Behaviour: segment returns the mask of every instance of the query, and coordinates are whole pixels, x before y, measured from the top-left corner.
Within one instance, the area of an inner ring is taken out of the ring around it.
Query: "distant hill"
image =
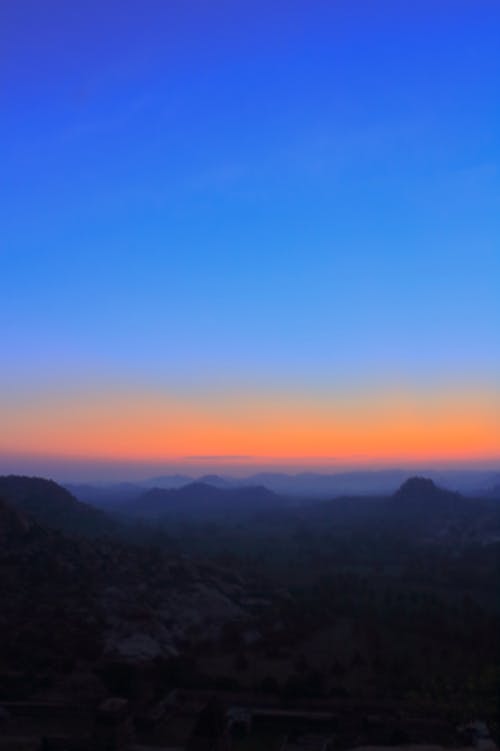
[[[228,475],[207,474],[195,479],[186,475],[164,475],[135,483],[144,487],[175,488],[194,482],[200,482],[221,487],[234,487],[263,486],[279,494],[298,496],[304,498],[326,498],[334,496],[357,495],[377,495],[394,493],[413,472],[407,468],[390,468],[377,470],[360,470],[336,472],[304,472],[296,473],[262,472],[242,477],[235,477]],[[483,495],[500,481],[498,471],[464,469],[466,470],[430,470],[425,472],[425,476],[431,479],[439,486],[468,495]]]
[[[17,510],[30,516],[40,524],[70,534],[88,536],[101,535],[113,532],[116,526],[114,522],[103,512],[79,501],[67,490],[53,481],[41,478],[11,475],[0,477],[0,497]]]
[[[388,495],[394,493],[412,473],[407,470],[406,469],[362,470],[346,472],[324,473],[309,472],[295,473],[264,472],[242,477],[209,473],[196,478],[182,474],[161,475],[132,482],[84,483],[64,483],[64,487],[79,500],[110,512],[118,510],[151,489],[178,489],[187,485],[199,483],[225,489],[262,486],[279,495],[296,498],[299,503],[335,497]],[[426,477],[430,478],[440,487],[459,492],[467,496],[500,497],[499,471],[475,470],[426,471]]]
[[[294,474],[274,472],[263,472],[241,477],[236,477],[228,475],[206,474],[196,478],[183,475],[165,475],[147,479],[141,483],[144,487],[165,488],[178,488],[188,484],[201,483],[223,488],[233,488],[263,486],[279,494],[307,497],[325,497],[350,493],[393,492],[410,473],[403,470],[382,470],[380,471],[361,471],[338,473],[321,473],[307,472]]]
[[[389,504],[390,513],[397,520],[405,520],[413,524],[426,525],[435,524],[437,520],[452,517],[461,516],[463,512],[472,511],[475,503],[472,499],[466,498],[458,493],[438,487],[430,478],[418,477],[412,477],[405,481],[392,497]]]
[[[432,479],[416,476],[406,480],[392,497],[399,506],[408,508],[409,506],[421,508],[428,512],[433,509],[445,507],[450,508],[460,504],[462,497],[459,493],[438,487]]]
[[[158,517],[170,514],[203,516],[224,513],[237,513],[248,512],[252,513],[283,504],[283,500],[273,492],[264,487],[219,488],[206,483],[196,482],[177,489],[166,489],[158,488],[147,491],[136,501],[128,505],[128,511],[146,517]]]
[[[440,487],[430,478],[410,477],[392,494],[343,496],[302,507],[301,515],[304,521],[318,527],[340,529],[347,528],[371,530],[371,533],[404,535],[405,539],[445,541],[477,541],[488,542],[497,538],[500,521],[500,506],[494,499],[469,497]]]
[[[294,519],[317,525],[325,524],[338,526],[352,525],[379,530],[381,534],[390,531],[421,538],[450,539],[455,536],[487,540],[497,539],[500,510],[494,485],[478,497],[463,494],[443,487],[444,482],[430,477],[404,477],[396,484],[400,470],[389,471],[324,475],[309,473],[294,476],[268,473],[255,476],[261,483],[247,481],[215,475],[204,475],[204,482],[198,481],[168,488],[162,487],[150,488],[130,483],[96,486],[70,486],[84,503],[75,507],[76,499],[54,483],[44,481],[42,497],[50,497],[50,504],[40,504],[41,487],[35,492],[33,487],[20,507],[33,512],[41,522],[75,533],[86,534],[101,534],[108,530],[110,519],[104,514],[97,518],[87,503],[117,515],[117,523],[129,539],[140,538],[136,520],[141,517],[144,521],[171,520],[196,521],[209,519],[218,521],[260,518],[279,525],[294,523]],[[340,494],[326,492],[332,480],[340,486],[364,487],[366,491]],[[322,494],[302,495],[296,489],[312,483],[323,488]],[[296,493],[274,492],[268,485],[288,487],[295,482]],[[17,482],[28,482],[30,478],[17,478]],[[180,481],[186,478],[179,475],[171,478]],[[146,538],[150,528],[141,528]],[[489,477],[498,478],[493,472]],[[387,484],[394,489],[387,491]]]

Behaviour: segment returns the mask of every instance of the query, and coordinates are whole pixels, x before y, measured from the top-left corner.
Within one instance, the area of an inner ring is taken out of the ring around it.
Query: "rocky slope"
[[[78,664],[110,659],[128,662],[144,662],[178,655],[189,645],[203,640],[217,642],[227,624],[251,625],[255,609],[249,604],[253,583],[215,564],[171,554],[157,549],[126,544],[117,540],[72,538],[58,531],[41,526],[28,515],[0,501],[0,590],[2,594],[2,607],[0,611],[0,664],[6,669],[33,675],[71,671]]]

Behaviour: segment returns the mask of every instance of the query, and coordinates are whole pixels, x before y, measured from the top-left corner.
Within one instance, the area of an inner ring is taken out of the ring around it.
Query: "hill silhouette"
[[[194,482],[177,489],[154,488],[141,495],[137,501],[128,506],[128,510],[143,516],[155,517],[174,514],[203,516],[207,514],[253,512],[279,505],[283,502],[279,496],[262,486],[230,488],[220,488],[208,483]]]
[[[434,498],[448,492],[439,488],[432,479],[420,476],[415,476],[407,479],[396,492],[394,496],[407,499],[420,498]]]
[[[463,510],[471,507],[471,504],[478,504],[473,499],[463,496],[459,493],[442,488],[436,485],[432,479],[416,476],[405,481],[392,497],[393,505],[397,510],[403,513],[409,512],[426,514],[431,516],[437,513],[448,513]]]
[[[69,491],[53,481],[37,477],[10,475],[0,477],[0,496],[13,508],[23,513],[28,514],[41,525],[76,535],[100,535],[113,532],[116,525],[105,513],[89,505],[77,500]]]

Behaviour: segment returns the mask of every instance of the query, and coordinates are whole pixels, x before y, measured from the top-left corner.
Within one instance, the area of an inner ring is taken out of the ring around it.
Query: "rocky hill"
[[[392,497],[388,505],[388,512],[393,524],[399,525],[412,531],[414,535],[423,535],[431,539],[445,541],[456,544],[475,541],[484,543],[495,541],[500,533],[500,508],[499,503],[487,498],[472,498],[439,487],[430,479],[419,477],[413,477],[408,479]]]

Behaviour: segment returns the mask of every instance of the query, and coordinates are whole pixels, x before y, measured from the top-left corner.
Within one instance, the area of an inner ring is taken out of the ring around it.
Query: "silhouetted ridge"
[[[470,502],[458,493],[441,488],[430,479],[422,477],[411,477],[406,481],[393,496],[393,506],[395,506],[401,511],[410,511],[431,514],[447,512],[448,513],[456,509],[460,506],[470,506]]]
[[[394,495],[397,498],[410,500],[435,498],[444,495],[449,495],[451,492],[441,489],[435,484],[433,480],[424,477],[416,476],[408,479],[404,482]]]
[[[27,514],[39,523],[45,526],[73,534],[92,535],[100,535],[114,530],[115,524],[101,511],[79,501],[67,490],[53,481],[37,477],[31,477],[10,475],[0,477],[0,496],[4,498],[10,506],[23,513]]]
[[[129,505],[129,511],[147,515],[158,516],[171,513],[179,514],[188,513],[222,513],[228,511],[256,511],[270,507],[278,502],[279,497],[273,492],[262,486],[229,488],[222,488],[203,482],[194,482],[177,489],[169,489],[155,488],[143,494],[137,502]]]
[[[478,502],[473,499],[467,498],[458,493],[441,488],[428,478],[420,477],[410,477],[390,499],[390,512],[395,520],[404,520],[410,524],[414,524],[419,528],[435,529],[437,525],[443,525],[453,519],[468,517],[476,512],[478,508]]]

